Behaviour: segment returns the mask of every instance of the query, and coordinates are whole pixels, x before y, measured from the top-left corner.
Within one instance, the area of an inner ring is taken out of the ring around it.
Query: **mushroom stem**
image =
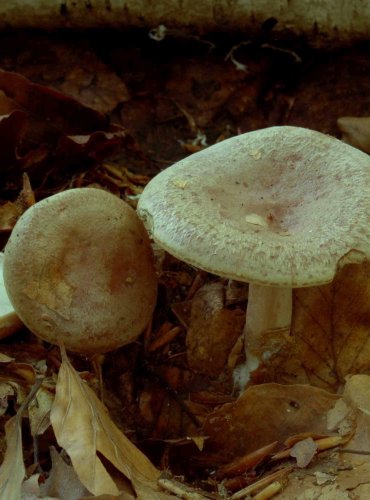
[[[290,332],[292,313],[292,288],[286,287],[274,287],[255,284],[249,284],[249,292],[246,319],[244,330],[244,336],[246,359],[246,367],[249,374],[259,366],[261,360],[265,360],[278,351],[283,344],[283,337],[289,336]]]

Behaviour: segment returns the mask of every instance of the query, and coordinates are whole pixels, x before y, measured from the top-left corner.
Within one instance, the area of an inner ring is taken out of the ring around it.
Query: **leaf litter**
[[[93,392],[99,385],[88,361],[80,356],[59,354],[58,349],[42,344],[24,329],[2,342],[2,421],[7,432],[7,447],[0,474],[0,485],[17,498],[139,498],[275,498],[369,498],[369,437],[368,415],[369,357],[367,334],[369,321],[368,264],[343,266],[332,285],[295,291],[294,335],[279,353],[256,373],[254,383],[239,395],[232,372],[242,358],[241,332],[247,297],[247,287],[200,273],[158,250],[159,302],[152,323],[142,341],[107,355],[103,367],[106,407]],[[19,215],[36,200],[69,187],[94,186],[106,188],[135,206],[139,195],[153,173],[195,150],[240,132],[283,122],[297,124],[306,117],[302,109],[312,97],[311,88],[315,67],[305,85],[294,92],[303,58],[294,61],[284,51],[273,54],[254,43],[238,43],[238,61],[247,71],[238,71],[223,53],[219,66],[217,43],[208,54],[193,39],[173,64],[172,40],[167,41],[152,59],[132,44],[122,49],[113,36],[114,47],[107,45],[104,64],[90,47],[75,50],[75,45],[56,41],[41,58],[42,34],[32,46],[8,56],[1,49],[2,70],[0,76],[0,157],[2,161],[0,227],[5,241]],[[320,101],[321,110],[312,106],[309,127],[339,135],[335,122],[320,112],[333,104],[332,86],[325,81],[322,90],[331,89]],[[28,407],[27,418],[13,417],[40,373],[46,378]],[[366,134],[355,121],[348,124],[345,140],[366,149]],[[338,97],[346,92],[347,80],[345,75],[338,78]],[[332,64],[346,64],[346,57],[339,56]],[[112,123],[103,113],[111,110]],[[140,77],[148,70],[153,78]],[[78,58],[87,57],[79,68]],[[50,65],[57,54],[58,65]],[[365,92],[363,80],[358,91]]]

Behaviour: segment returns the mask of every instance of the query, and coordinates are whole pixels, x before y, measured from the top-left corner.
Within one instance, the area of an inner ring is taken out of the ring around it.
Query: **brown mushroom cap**
[[[42,338],[52,343],[62,340],[68,350],[90,354],[108,351],[135,340],[149,322],[156,301],[156,280],[150,243],[145,228],[133,209],[117,197],[102,190],[90,188],[68,190],[50,197],[34,205],[24,213],[15,226],[5,250],[4,269],[4,280],[9,297],[17,313],[29,329]]]
[[[191,264],[218,275],[264,285],[295,287],[311,286],[329,282],[333,279],[340,259],[349,254],[359,254],[367,259],[370,255],[370,160],[369,156],[338,140],[315,131],[296,127],[282,126],[255,131],[231,138],[190,156],[159,174],[147,186],[139,201],[138,212],[156,242],[173,255]]]

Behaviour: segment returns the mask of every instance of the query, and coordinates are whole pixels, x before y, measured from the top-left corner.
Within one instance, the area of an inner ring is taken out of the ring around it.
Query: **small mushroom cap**
[[[315,131],[296,127],[283,126],[258,130],[231,138],[192,155],[163,171],[148,184],[139,200],[138,213],[156,242],[174,256],[209,272],[237,280],[275,286],[302,287],[326,283],[332,280],[341,259],[346,256],[350,262],[366,259],[370,256],[370,162],[369,156],[338,140]]]
[[[144,226],[132,208],[117,197],[100,189],[83,188],[73,189],[57,194],[35,204],[23,214],[15,226],[5,250],[4,269],[4,280],[9,297],[18,315],[32,332],[51,343],[63,341],[67,349],[87,354],[105,352],[134,341],[143,330],[150,320],[156,300],[156,279],[150,242]]]

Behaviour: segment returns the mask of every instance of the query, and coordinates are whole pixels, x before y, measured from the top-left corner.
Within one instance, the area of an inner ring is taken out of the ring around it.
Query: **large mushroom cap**
[[[9,297],[17,313],[31,331],[53,344],[62,339],[67,349],[88,354],[108,351],[135,340],[147,325],[152,314],[156,298],[156,279],[150,242],[142,222],[131,207],[115,196],[102,190],[90,188],[81,188],[59,193],[36,204],[26,211],[16,224],[5,250],[4,269],[4,280]]]
[[[173,255],[209,272],[243,281],[276,286],[301,287],[326,283],[333,279],[340,259],[349,254],[370,257],[370,160],[369,156],[338,140],[315,131],[296,127],[282,126],[255,131],[231,138],[192,155],[165,170],[153,179],[144,190],[139,203],[138,212],[157,243]]]

